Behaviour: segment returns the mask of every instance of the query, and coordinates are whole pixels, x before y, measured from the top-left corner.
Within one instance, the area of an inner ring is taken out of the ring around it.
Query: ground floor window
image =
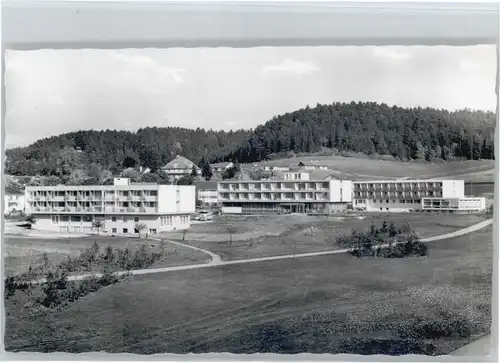
[[[52,223],[57,224],[59,223],[59,216],[57,215],[53,215],[52,218]]]
[[[112,228],[112,233],[116,233],[117,232],[117,228]]]
[[[156,229],[151,229],[149,230],[151,234],[156,234],[157,233]]]
[[[123,232],[124,234],[128,233],[128,229],[127,228],[123,228]]]
[[[139,217],[135,217],[134,220],[135,223],[138,223],[139,221]]]

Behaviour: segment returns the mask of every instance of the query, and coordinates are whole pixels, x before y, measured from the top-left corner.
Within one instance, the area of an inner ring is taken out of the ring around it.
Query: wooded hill
[[[448,160],[457,159],[494,159],[494,128],[496,120],[495,114],[491,112],[464,110],[453,112],[428,108],[404,108],[374,103],[335,103],[331,105],[318,105],[313,108],[307,107],[294,112],[275,117],[263,125],[256,128],[252,136],[236,150],[220,159],[224,160],[237,159],[241,162],[254,162],[262,160],[273,154],[278,154],[289,151],[310,153],[320,151],[323,146],[341,152],[356,152],[368,155],[376,154],[390,155],[403,161],[416,160],[424,160],[431,161],[437,159]]]
[[[40,140],[27,147],[6,150],[6,173],[14,175],[56,175],[60,177],[70,173],[76,168],[86,169],[92,165],[117,173],[130,165],[124,165],[124,161],[133,160],[139,165],[156,170],[179,154],[197,163],[204,157],[212,162],[237,160],[241,163],[262,161],[274,154],[290,152],[316,152],[325,147],[342,151],[369,154],[390,155],[403,161],[414,160],[490,159],[494,158],[494,136],[495,114],[491,112],[465,110],[453,112],[428,108],[405,108],[374,103],[351,102],[309,107],[275,117],[254,130],[220,131],[197,129],[147,127],[134,132],[110,130],[102,131],[78,131]]]

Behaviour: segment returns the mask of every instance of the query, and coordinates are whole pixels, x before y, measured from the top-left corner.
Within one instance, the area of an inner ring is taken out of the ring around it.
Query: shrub
[[[397,229],[395,224],[392,222],[383,221],[380,231],[372,224],[368,232],[362,232],[352,231],[351,236],[341,236],[337,237],[336,241],[339,246],[352,249],[348,252],[355,257],[369,257],[402,258],[412,256],[426,256],[428,252],[428,247],[420,241],[418,237],[412,230],[408,223],[405,224],[406,228],[402,229]],[[405,239],[397,243],[392,243],[397,236],[401,236]],[[379,247],[385,243],[389,243],[389,247]]]

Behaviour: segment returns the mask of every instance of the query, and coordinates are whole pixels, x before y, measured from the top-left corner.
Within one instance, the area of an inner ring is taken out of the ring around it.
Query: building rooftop
[[[6,185],[5,188],[5,195],[24,195],[24,192],[21,187],[14,185]]]
[[[165,165],[162,169],[191,169],[194,165],[196,166],[193,162],[183,156],[177,155],[176,158],[171,161]]]

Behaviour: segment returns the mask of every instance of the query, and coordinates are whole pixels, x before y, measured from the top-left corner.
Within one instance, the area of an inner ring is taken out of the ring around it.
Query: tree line
[[[42,139],[29,146],[6,150],[6,173],[13,175],[37,175],[58,177],[65,183],[70,182],[71,174],[78,169],[89,175],[89,179],[101,179],[120,172],[125,168],[139,166],[151,169],[153,173],[178,155],[183,155],[198,165],[223,161],[255,162],[268,159],[277,154],[290,152],[305,153],[319,152],[324,148],[345,152],[354,152],[369,155],[387,155],[404,161],[419,160],[423,161],[465,159],[494,159],[494,140],[495,114],[491,112],[464,110],[450,112],[431,108],[405,108],[370,102],[337,103],[309,107],[274,117],[266,123],[252,130],[219,131],[173,127],[146,127],[134,132],[112,130],[100,131],[91,130],[74,132]]]
[[[142,166],[150,169],[153,173],[180,154],[198,164],[203,156],[211,160],[229,153],[243,143],[251,134],[251,130],[221,131],[206,130],[199,128],[194,130],[176,127],[148,127],[140,129],[136,132],[109,130],[104,131],[88,130],[69,133],[42,139],[26,147],[20,147],[6,150],[6,174],[17,175],[27,175],[56,176],[60,178],[69,180],[70,173],[76,169],[81,169],[95,177],[99,175],[99,168],[108,172],[113,175],[117,175],[126,168]]]
[[[304,153],[318,152],[325,148],[334,149],[341,152],[354,152],[369,155],[388,155],[403,161],[420,160],[424,161],[464,159],[494,159],[494,132],[496,117],[494,112],[474,111],[467,109],[453,112],[428,108],[405,108],[370,102],[351,102],[317,106],[313,108],[309,107],[275,117],[267,123],[256,128],[253,134],[238,148],[224,157],[218,158],[217,161],[237,159],[241,162],[255,162],[267,159],[276,154],[283,154],[287,152]]]

